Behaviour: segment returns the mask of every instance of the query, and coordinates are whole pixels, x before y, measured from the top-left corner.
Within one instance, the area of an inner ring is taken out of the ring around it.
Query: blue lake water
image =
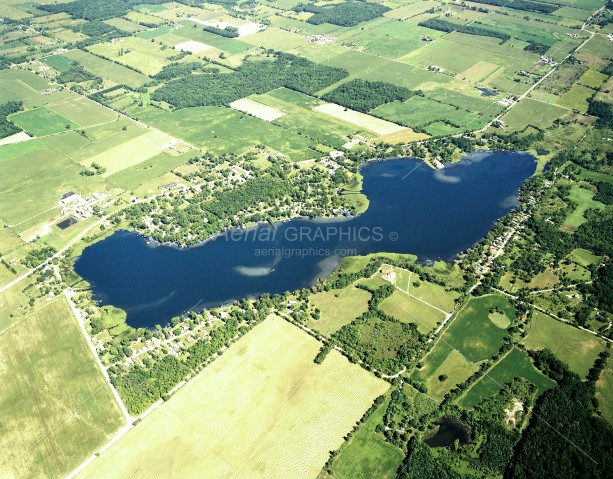
[[[85,249],[75,265],[75,271],[92,285],[95,299],[102,304],[111,304],[126,311],[128,324],[136,327],[166,324],[170,318],[192,309],[217,306],[233,300],[294,290],[311,284],[319,277],[329,274],[342,256],[382,252],[413,253],[424,259],[450,259],[480,240],[496,220],[517,205],[516,193],[520,185],[536,170],[535,158],[525,153],[480,153],[471,154],[458,163],[436,171],[416,159],[398,159],[369,163],[362,168],[364,191],[370,201],[370,208],[359,217],[328,220],[295,220],[226,233],[199,246],[185,249],[150,244],[136,233],[121,231]]]

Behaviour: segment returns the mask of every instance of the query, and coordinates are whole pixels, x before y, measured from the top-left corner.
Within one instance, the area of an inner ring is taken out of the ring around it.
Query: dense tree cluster
[[[549,50],[549,46],[538,42],[533,41],[529,41],[527,45],[524,48],[524,50],[530,52],[535,53],[539,55],[543,55]]]
[[[178,108],[214,105],[218,106],[227,104],[252,94],[261,94],[280,87],[284,87],[306,93],[311,94],[343,79],[349,74],[346,70],[314,63],[307,59],[284,53],[273,53],[273,60],[246,60],[241,67],[231,73],[215,73],[208,75],[191,75],[172,81],[153,92],[152,99],[166,102]]]
[[[16,113],[22,110],[23,106],[22,102],[11,101],[6,103],[0,104],[0,138],[4,138],[12,135],[21,131],[22,130],[12,123],[7,117],[12,114]]]
[[[83,19],[92,21],[99,20],[107,20],[116,17],[120,17],[126,14],[134,7],[144,4],[158,4],[165,3],[165,0],[107,0],[103,1],[97,0],[77,0],[72,2],[62,3],[52,3],[40,5],[40,9],[52,13],[66,13],[76,19]]]
[[[549,4],[531,1],[529,0],[473,0],[477,3],[505,7],[513,9],[548,14],[553,12],[559,8],[556,4]]]
[[[613,439],[613,427],[597,414],[594,396],[595,390],[594,378],[584,382],[567,368],[548,351],[541,357],[536,353],[535,364],[557,381],[558,386],[544,392],[537,402],[530,424],[521,440],[511,463],[505,474],[509,478],[574,478],[579,477],[602,478],[610,477],[610,472],[613,468],[613,457],[609,452]],[[566,453],[560,454],[562,448]]]
[[[39,265],[56,253],[56,251],[53,247],[49,246],[45,246],[29,251],[23,260],[23,264],[28,268],[33,268]]]
[[[484,28],[474,25],[463,25],[454,23],[438,18],[431,18],[418,23],[419,26],[425,27],[445,32],[452,32],[456,31],[462,33],[477,35],[482,36],[499,38],[503,41],[507,41],[511,38],[508,34]]]
[[[192,62],[182,63],[174,62],[164,66],[165,67],[160,72],[153,76],[154,79],[166,81],[185,76],[187,76],[193,73],[197,72],[218,73],[220,69],[216,68],[205,67],[202,63],[196,62]]]
[[[604,128],[611,129],[613,128],[613,106],[609,103],[603,101],[599,101],[592,99],[589,100],[588,114],[592,115],[597,117],[596,127],[604,129]]]
[[[294,7],[294,11],[299,12],[308,12],[313,14],[306,22],[316,25],[327,23],[333,24],[345,27],[352,27],[366,21],[372,20],[381,16],[391,9],[383,5],[360,0],[355,1],[350,1],[328,6],[319,6],[312,4],[307,4],[301,3]]]
[[[102,78],[96,76],[85,70],[81,65],[76,62],[73,62],[67,71],[60,73],[56,78],[57,81],[64,84],[69,83],[78,83],[88,81],[93,81],[102,82]]]
[[[204,26],[203,31],[215,34],[223,37],[230,38],[235,38],[239,36],[239,32],[237,28],[232,26],[228,26],[224,28],[222,28],[211,26]]]
[[[130,35],[129,33],[118,29],[99,20],[93,20],[95,21],[90,21],[74,26],[73,30],[98,39],[113,38]]]
[[[594,196],[594,200],[598,201],[606,205],[613,205],[613,183],[603,182],[596,183],[597,191],[596,195]]]
[[[395,101],[405,101],[416,93],[404,87],[401,87],[384,82],[372,82],[360,79],[356,79],[349,82],[342,84],[335,89],[323,96],[324,100],[342,105],[349,108],[365,113],[383,104]]]

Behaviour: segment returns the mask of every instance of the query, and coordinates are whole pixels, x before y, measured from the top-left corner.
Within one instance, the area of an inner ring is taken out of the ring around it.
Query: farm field
[[[149,82],[149,78],[147,76],[125,67],[82,50],[71,50],[62,54],[62,55],[71,60],[77,62],[92,74],[108,80],[114,84],[124,84],[132,88],[138,88]]]
[[[604,342],[590,333],[578,329],[549,317],[537,311],[528,326],[528,334],[524,341],[526,348],[538,350],[547,348],[551,350],[559,359],[566,363],[571,370],[584,378],[588,371],[592,367],[597,356],[605,347]]]
[[[0,443],[3,452],[0,456],[0,469],[10,477],[63,477],[86,457],[103,445],[122,424],[122,416],[109,387],[97,366],[65,298],[60,297],[40,306],[0,335],[0,348],[3,367],[0,371],[0,379],[4,390],[0,404],[0,411],[3,421]]]
[[[311,297],[314,307],[319,308],[322,312],[320,319],[311,319],[307,322],[307,326],[326,336],[329,336],[345,325],[349,323],[368,310],[368,301],[372,295],[368,292],[351,285],[343,289],[317,293]]]
[[[404,127],[360,112],[354,111],[332,103],[327,103],[314,108],[315,111],[325,114],[337,119],[353,124],[360,128],[368,130],[379,135],[383,135],[400,132],[405,129]]]
[[[60,133],[68,129],[73,129],[79,126],[65,117],[45,107],[35,109],[22,112],[13,115],[8,119],[32,136],[43,136]]]
[[[316,477],[328,457],[328,451],[341,445],[343,437],[371,404],[375,397],[385,392],[388,385],[350,362],[333,350],[320,366],[312,362],[321,345],[315,339],[281,319],[272,317],[256,327],[195,378],[189,382],[171,399],[91,464],[79,477],[88,478],[105,477],[109,468],[122,477],[154,473],[160,477],[193,477],[205,469],[213,477],[247,477],[286,478]]]
[[[526,98],[514,107],[500,119],[506,123],[506,127],[510,132],[523,130],[528,125],[532,125],[542,129],[552,125],[555,120],[559,118],[567,115],[568,110],[558,106],[539,101],[534,100],[530,98]]]

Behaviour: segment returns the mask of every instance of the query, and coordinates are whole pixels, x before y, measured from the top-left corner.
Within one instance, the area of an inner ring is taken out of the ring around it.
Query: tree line
[[[512,38],[508,34],[484,28],[474,25],[463,25],[454,23],[438,18],[431,18],[418,23],[418,25],[424,27],[445,32],[452,32],[456,31],[462,33],[477,35],[482,36],[500,38],[503,42]]]
[[[553,12],[559,8],[559,5],[542,3],[526,0],[470,0],[477,3],[510,8],[513,9],[548,14]]]
[[[313,14],[306,22],[316,25],[327,23],[345,27],[353,27],[363,22],[372,20],[381,16],[390,9],[389,7],[379,4],[359,0],[357,1],[350,1],[328,6],[322,6],[300,3],[294,7],[294,11],[299,12],[308,12]]]

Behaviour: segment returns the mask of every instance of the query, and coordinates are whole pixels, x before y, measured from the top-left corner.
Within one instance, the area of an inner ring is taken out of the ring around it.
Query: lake
[[[111,304],[126,311],[128,324],[138,328],[168,323],[170,318],[193,309],[218,306],[229,301],[294,290],[307,286],[333,270],[343,256],[385,252],[417,254],[421,260],[450,260],[483,238],[494,222],[517,205],[516,191],[535,170],[536,162],[533,156],[523,153],[478,152],[457,163],[435,171],[417,159],[396,159],[369,163],[362,167],[364,182],[363,188],[370,201],[369,209],[358,217],[314,220],[299,219],[228,232],[199,246],[183,249],[152,244],[134,232],[120,231],[101,241],[86,248],[76,262],[75,271],[92,285],[95,299],[102,304]]]

